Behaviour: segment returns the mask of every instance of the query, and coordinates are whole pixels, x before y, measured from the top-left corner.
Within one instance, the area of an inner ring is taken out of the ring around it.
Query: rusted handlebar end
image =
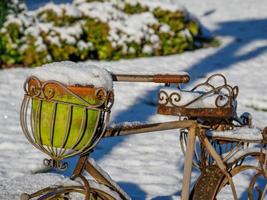
[[[164,83],[174,83],[178,84],[181,83],[185,83],[189,82],[190,78],[188,74],[157,74],[153,75],[145,74],[112,74],[112,77],[113,81],[126,82],[145,82]]]
[[[191,80],[190,79],[189,75],[178,75],[164,74],[164,75],[162,74],[158,74],[153,77],[153,82],[158,83],[187,83]]]

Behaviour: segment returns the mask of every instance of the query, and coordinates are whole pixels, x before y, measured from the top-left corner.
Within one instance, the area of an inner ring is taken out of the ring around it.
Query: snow
[[[237,128],[233,130],[221,131],[209,131],[206,133],[210,136],[216,137],[229,138],[233,138],[243,140],[250,140],[259,141],[263,139],[261,132],[261,130],[255,127],[253,128],[245,127],[241,127],[243,128]]]
[[[143,125],[145,124],[139,121],[130,121],[132,122],[125,121],[127,122],[117,123],[113,123],[109,125],[109,128],[113,128],[126,127],[133,127],[139,125]]]
[[[33,27],[30,27],[26,29],[25,32],[26,36],[28,34],[36,37],[37,39],[40,34],[40,31],[37,29]]]
[[[64,5],[63,3],[62,7],[65,12],[69,16],[77,18],[81,17],[81,13],[79,9],[78,9],[74,6],[70,4],[66,4]]]
[[[145,45],[143,49],[143,53],[150,54],[152,54],[153,50],[151,46],[149,45]]]
[[[32,70],[29,74],[29,76],[35,76],[42,81],[55,80],[67,85],[81,85],[85,86],[92,85],[95,87],[102,87],[108,90],[112,90],[113,85],[111,76],[109,72],[99,67],[82,63],[78,64],[70,61],[64,61],[60,62],[55,62],[43,65]]]
[[[197,83],[203,82],[210,75],[216,73],[223,73],[232,85],[239,85],[240,93],[238,97],[238,116],[247,110],[253,117],[253,125],[262,128],[266,126],[267,112],[263,110],[267,107],[267,72],[266,68],[267,62],[267,39],[266,34],[267,2],[263,0],[254,1],[244,0],[228,0],[222,1],[204,0],[198,4],[192,0],[178,0],[199,18],[202,23],[215,35],[219,37],[222,45],[218,48],[208,48],[171,56],[133,59],[108,62],[88,61],[87,65],[96,65],[118,73],[173,73],[181,71],[188,71],[191,77],[191,83],[184,86],[190,88]],[[134,199],[147,199],[151,200],[178,199],[181,193],[184,158],[179,145],[179,134],[177,130],[168,130],[159,132],[142,134],[125,137],[103,139],[98,145],[92,155],[100,166],[107,171],[112,178]],[[20,69],[0,70],[0,144],[1,148],[0,165],[0,199],[7,200],[16,199],[21,192],[32,192],[56,182],[62,178],[54,174],[36,174],[41,168],[44,155],[32,147],[23,136],[19,122],[19,110],[23,95],[23,83],[27,75],[31,73],[32,69]],[[178,119],[172,116],[165,116],[156,114],[157,93],[160,85],[151,83],[120,83],[114,82],[115,103],[112,109],[111,123],[127,121],[139,121],[144,124]],[[245,172],[233,178],[240,200],[248,200],[246,190],[253,173]],[[218,199],[233,199],[230,188],[226,187]],[[192,183],[200,173],[194,170],[192,176]],[[263,179],[262,185],[266,184],[266,179]],[[171,0],[172,4],[176,4],[176,0]]]
[[[123,44],[124,43],[135,41],[134,42],[140,43],[143,37],[144,38],[147,34],[149,37],[153,37],[157,36],[152,32],[148,33],[153,29],[149,28],[150,25],[157,24],[158,22],[152,14],[153,13],[145,12],[144,13],[136,14],[129,16],[124,20],[126,21],[111,21],[109,24],[112,32],[116,33],[121,31],[122,32],[129,36],[124,38],[119,38],[119,42]],[[114,41],[116,41],[116,38],[114,38]]]
[[[54,27],[50,26],[50,30],[52,34],[55,33],[57,33],[54,35],[59,35],[59,38],[63,41],[64,41],[68,44],[75,44],[77,39],[83,33],[81,25],[76,23],[72,26],[68,27]],[[58,44],[60,42],[57,42],[52,40],[51,39],[52,43]],[[48,26],[47,29],[49,26],[48,24]],[[53,35],[52,38],[54,37]]]
[[[164,24],[160,26],[160,32],[166,32],[166,33],[170,31],[170,26],[166,25],[168,24]]]
[[[37,11],[38,13],[42,13],[41,12],[49,10],[54,12],[55,13],[59,16],[63,14],[63,10],[61,6],[58,6],[53,3],[49,3],[45,5],[46,6],[40,7]]]
[[[9,16],[8,14],[7,19],[3,25],[4,26],[8,26],[9,24],[13,24],[13,23],[18,25],[21,26],[22,26],[22,23],[20,19],[18,18],[16,18],[10,15]]]
[[[77,45],[79,50],[89,49],[87,48],[92,49],[93,48],[93,44],[91,42],[87,42],[87,43],[81,40],[77,43]]]

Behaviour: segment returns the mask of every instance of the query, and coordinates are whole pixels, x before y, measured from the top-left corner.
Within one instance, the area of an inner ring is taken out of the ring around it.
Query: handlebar
[[[188,83],[190,79],[189,75],[187,74],[160,74],[148,75],[130,74],[112,74],[113,81],[124,82],[145,82],[164,83],[184,83]]]

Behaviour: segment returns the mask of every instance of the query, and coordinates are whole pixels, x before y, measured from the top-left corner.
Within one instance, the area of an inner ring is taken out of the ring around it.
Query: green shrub
[[[177,11],[173,12],[165,10],[163,10],[160,8],[156,8],[153,12],[154,16],[159,20],[159,22],[166,24],[168,24],[173,31],[177,32],[185,28],[186,24],[185,15],[182,11]]]
[[[145,6],[143,6],[139,3],[137,3],[134,5],[127,3],[124,6],[123,11],[128,14],[136,14],[144,12],[149,11],[149,8]]]
[[[37,46],[36,43],[36,38],[30,35],[26,36],[28,44],[27,43],[27,47],[23,52],[22,62],[27,66],[38,66],[50,61],[50,58],[49,58],[47,49],[44,47],[45,48],[40,48],[40,46]]]
[[[190,46],[189,45],[188,42],[184,36],[180,35],[171,35],[167,33],[160,33],[161,47],[161,49],[160,50],[162,55],[168,55],[177,53],[181,53],[186,49]]]
[[[43,22],[48,22],[52,23],[56,26],[66,26],[71,25],[77,21],[76,17],[68,16],[68,13],[64,9],[62,15],[58,15],[55,11],[51,10],[48,9],[48,10],[43,11],[38,14],[39,15],[37,16],[41,18]]]
[[[108,60],[118,60],[122,58],[133,58],[147,56],[159,56],[185,52],[185,50],[192,50],[208,44],[213,45],[214,41],[202,36],[201,27],[197,20],[189,17],[188,13],[179,10],[175,11],[165,10],[159,7],[153,8],[143,4],[141,0],[134,4],[129,1],[109,1],[99,0],[91,4],[92,0],[78,1],[74,0],[73,4],[57,5],[50,4],[36,11],[29,13],[23,4],[17,5],[12,5],[11,11],[6,21],[0,31],[0,63],[2,67],[13,65],[36,66],[53,61],[70,60],[77,61],[89,59]]]
[[[4,66],[8,67],[15,64],[20,63],[21,63],[22,59],[20,58],[22,57],[17,48],[17,45],[13,43],[12,44],[11,38],[7,35],[0,34],[0,47],[1,51],[0,58],[1,61],[0,62],[2,66]]]
[[[83,31],[85,32],[86,40],[91,42],[93,45],[94,49],[92,52],[95,56],[96,59],[111,59],[112,57],[112,52],[113,50],[110,41],[108,40],[109,30],[109,26],[106,24],[101,22],[94,19],[90,19],[89,17],[84,25]]]
[[[20,34],[20,28],[19,24],[15,23],[9,23],[5,28],[8,33],[9,34],[2,33],[1,31],[0,36],[0,53],[1,51],[0,58],[0,63],[6,66],[8,66],[19,63],[22,61],[22,56],[19,51],[20,42],[19,38]]]
[[[63,42],[62,45],[63,46],[51,45],[49,49],[51,53],[52,57],[53,60],[57,61],[66,60],[70,60],[71,57],[75,55],[76,48],[75,47],[75,46],[68,44],[67,44]]]

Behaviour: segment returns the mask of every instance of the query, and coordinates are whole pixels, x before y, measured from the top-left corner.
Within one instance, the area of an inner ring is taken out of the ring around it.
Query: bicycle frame
[[[234,199],[237,199],[237,195],[233,181],[231,171],[230,173],[224,161],[216,151],[214,147],[210,142],[206,134],[206,130],[214,128],[210,125],[204,125],[195,118],[190,119],[167,122],[147,124],[140,124],[128,126],[119,125],[115,127],[106,129],[102,137],[109,137],[122,136],[136,134],[174,129],[188,129],[188,134],[185,157],[182,190],[181,196],[182,200],[186,200],[190,198],[190,185],[196,139],[198,137],[200,142],[204,146],[215,161],[221,173],[226,177],[225,182],[230,184]],[[89,159],[88,159],[90,152],[85,153],[87,154],[82,154],[75,169],[71,179],[81,178],[84,184],[84,189],[85,199],[90,199],[90,187],[88,182],[82,174],[85,171],[94,177],[97,182],[108,186],[118,193],[122,200],[129,199],[128,195],[123,192],[108,176]],[[119,74],[112,74],[113,81],[122,82],[149,82],[169,84],[177,84],[178,87],[180,83],[186,83],[190,80],[188,75],[164,75],[160,74],[156,75],[141,75]],[[24,194],[24,199],[29,199],[38,196],[43,193],[47,193],[47,191],[53,192],[54,188],[46,188],[31,195]],[[262,167],[256,169],[263,172],[264,176],[267,176],[266,168],[267,164],[266,158],[261,158]],[[255,141],[266,147],[267,142],[267,130],[262,132],[263,136],[263,140]],[[260,155],[260,156],[265,155],[263,151]],[[79,187],[76,191],[80,191]],[[233,96],[237,95],[237,91],[234,95]],[[232,88],[233,90],[237,89]]]

